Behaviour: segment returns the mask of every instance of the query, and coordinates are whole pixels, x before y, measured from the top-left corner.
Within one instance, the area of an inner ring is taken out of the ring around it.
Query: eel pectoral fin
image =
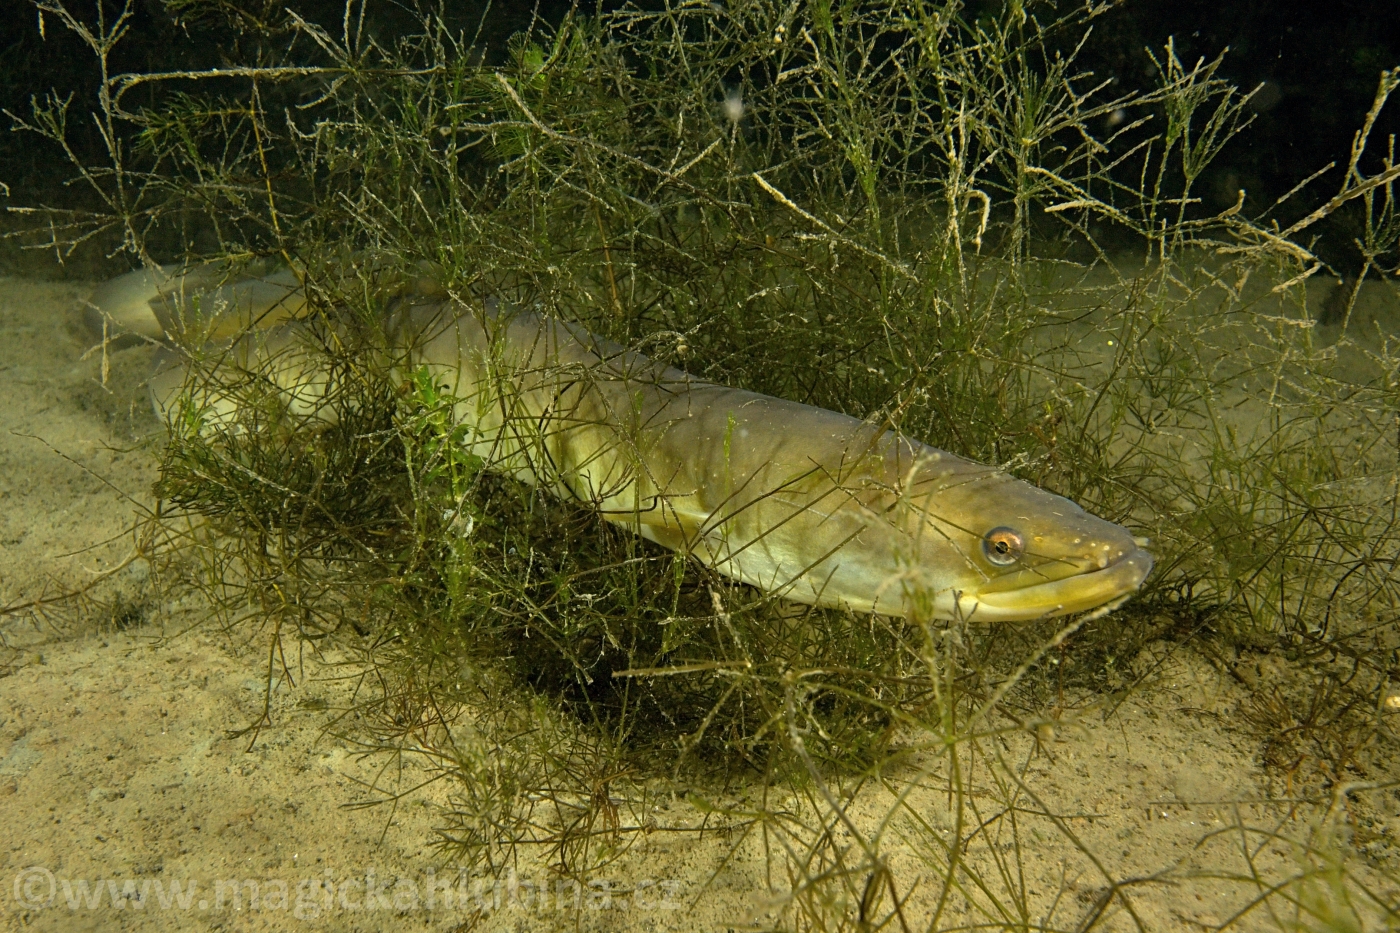
[[[669,549],[687,554],[691,548],[694,539],[686,534],[682,529],[660,525],[641,524],[636,530],[642,537]]]

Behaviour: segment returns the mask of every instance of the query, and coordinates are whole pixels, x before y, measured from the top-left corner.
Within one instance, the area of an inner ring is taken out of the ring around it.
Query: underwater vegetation
[[[423,6],[413,31],[378,36],[353,2],[340,23],[292,22],[247,57],[209,70],[102,74],[95,102],[41,94],[15,124],[62,149],[71,124],[94,114],[110,159],[74,165],[90,207],[24,206],[27,243],[60,252],[100,239],[145,268],[188,261],[220,283],[294,270],[301,343],[321,374],[311,419],[278,389],[277,358],[231,354],[191,331],[187,398],[230,398],[235,414],[213,425],[200,404],[170,406],[157,506],[144,521],[142,554],[169,595],[198,593],[218,624],[265,633],[269,683],[295,643],[350,645],[375,688],[354,714],[358,740],[384,755],[420,758],[451,791],[440,840],[445,856],[496,871],[535,851],[559,872],[582,876],[651,833],[690,830],[656,822],[654,802],[679,795],[742,839],[764,839],[782,925],[809,930],[907,925],[885,851],[903,838],[932,873],[928,930],[977,923],[1023,929],[1024,890],[962,856],[975,827],[1014,817],[1019,784],[998,780],[997,736],[1030,732],[1089,698],[1120,698],[1151,674],[1127,663],[1148,643],[1194,644],[1231,673],[1248,653],[1276,646],[1317,673],[1310,706],[1262,689],[1246,716],[1270,740],[1266,756],[1334,819],[1336,798],[1395,737],[1384,707],[1397,667],[1400,346],[1366,296],[1395,285],[1400,246],[1394,141],[1370,133],[1400,82],[1400,67],[1379,73],[1375,102],[1349,153],[1260,214],[1203,205],[1199,179],[1250,122],[1249,95],[1218,77],[1221,60],[1181,61],[1172,44],[1154,51],[1156,86],[1127,94],[1075,65],[1074,49],[1103,9],[1018,2],[974,17],[958,3],[746,0],[610,6],[516,34],[505,65],[487,65],[475,41]],[[956,613],[877,615],[784,602],[490,468],[467,443],[453,390],[386,357],[383,321],[430,268],[433,291],[472,308],[493,301],[570,323],[701,379],[849,415],[1024,479],[1150,539],[1156,568],[1138,596],[1108,616],[988,624]],[[1299,842],[1296,877],[1255,883],[1315,919],[1337,908],[1331,829]],[[32,0],[49,25],[77,33],[104,65],[121,39],[125,15],[62,0]],[[1347,212],[1365,263],[1339,302],[1318,281],[1336,279],[1309,244],[1317,223]],[[926,824],[901,791],[936,773],[957,818],[951,842]],[[1132,908],[1133,890],[1113,882],[1083,918],[1066,906],[1046,926],[1088,929]],[[1395,906],[1362,897],[1344,907],[1359,926],[1395,924]],[[729,805],[728,788],[742,785],[790,805]],[[886,809],[874,823],[850,817],[867,786]]]

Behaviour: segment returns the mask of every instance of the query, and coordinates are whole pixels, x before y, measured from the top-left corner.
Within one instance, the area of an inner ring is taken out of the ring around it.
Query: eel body
[[[455,418],[468,427],[466,444],[490,468],[594,508],[600,515],[668,548],[685,552],[725,575],[798,603],[912,617],[988,621],[1031,620],[1117,606],[1136,592],[1152,568],[1152,558],[1126,528],[1093,516],[1066,498],[868,422],[831,411],[695,379],[554,318],[421,299],[400,301],[384,325],[386,362],[404,376],[425,366],[455,402]],[[158,333],[175,345],[151,382],[154,404],[165,416],[192,398],[181,360],[192,343],[243,335],[222,352],[229,364],[258,371],[278,385],[294,408],[314,416],[326,379],[296,317],[306,302],[294,276],[284,270],[223,285],[169,269],[136,272],[103,286],[91,302],[92,313],[148,336]],[[195,401],[219,418],[222,400],[206,391]]]

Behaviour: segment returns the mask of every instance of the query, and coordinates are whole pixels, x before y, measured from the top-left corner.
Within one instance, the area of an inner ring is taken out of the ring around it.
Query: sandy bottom
[[[267,660],[264,637],[199,629],[193,608],[152,605],[138,563],[101,580],[82,612],[11,612],[0,628],[0,928],[78,930],[430,929],[533,930],[770,929],[765,911],[787,879],[765,869],[763,838],[722,831],[644,834],[582,891],[560,888],[539,864],[524,862],[495,876],[463,876],[432,847],[448,788],[432,783],[391,805],[355,807],[382,798],[382,787],[413,788],[427,773],[359,751],[352,721],[335,723],[359,684],[338,657],[305,655],[273,693],[272,724],[254,736],[236,735],[262,714]],[[1156,670],[1147,687],[1116,708],[1091,708],[1070,725],[987,738],[987,755],[1000,755],[1019,784],[1017,836],[1004,820],[975,839],[967,854],[1004,903],[1022,902],[1025,916],[1003,921],[1066,928],[1095,918],[1104,929],[1208,929],[1229,921],[1258,897],[1263,881],[1287,878],[1309,864],[1291,840],[1307,839],[1322,818],[1322,808],[1290,803],[1279,780],[1261,769],[1261,740],[1243,729],[1237,713],[1252,682],[1287,676],[1283,659],[1265,655],[1229,676],[1190,651],[1155,645],[1131,664]],[[139,347],[113,352],[105,365],[73,323],[84,286],[0,278],[0,605],[13,606],[83,585],[124,560],[135,507],[150,502],[157,455],[138,439],[157,430],[139,386],[151,351]],[[892,826],[880,844],[911,929],[924,928],[939,885],[932,854],[954,829],[943,777],[915,761],[893,776],[928,822],[922,834]],[[1362,880],[1395,905],[1400,803],[1383,793],[1368,808],[1364,835],[1344,807],[1334,815],[1336,854],[1352,872],[1337,890],[1315,885],[1320,911]],[[848,815],[858,826],[874,826],[894,798],[877,788],[857,798]],[[967,905],[991,900],[971,889],[952,897],[943,925],[976,921]],[[680,801],[660,807],[658,823],[700,829],[704,819]],[[1237,920],[1237,929],[1277,929],[1286,916],[1257,907]],[[1132,904],[1108,896],[1118,882]]]

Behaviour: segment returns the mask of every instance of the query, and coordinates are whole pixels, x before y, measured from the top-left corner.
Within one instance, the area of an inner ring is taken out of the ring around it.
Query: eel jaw
[[[1046,582],[995,592],[961,593],[957,607],[963,617],[975,621],[1026,621],[1100,609],[1105,613],[1118,606],[1137,591],[1152,569],[1153,559],[1147,551],[1137,548],[1104,567]]]

